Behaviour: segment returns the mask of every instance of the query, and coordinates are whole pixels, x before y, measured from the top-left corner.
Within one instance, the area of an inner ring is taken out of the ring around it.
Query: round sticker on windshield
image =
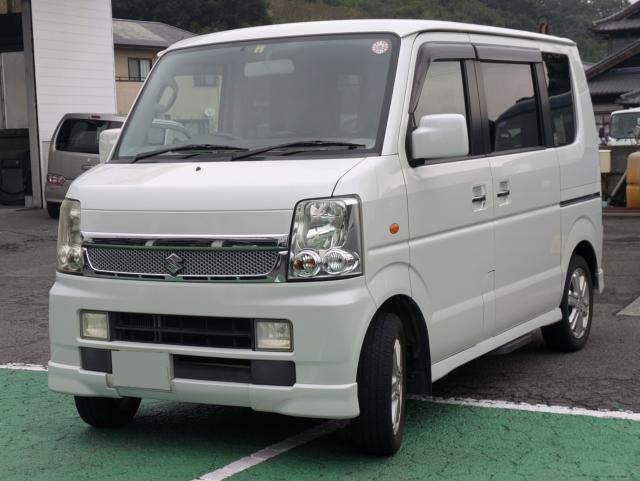
[[[373,53],[378,54],[378,55],[383,54],[389,51],[390,47],[390,43],[388,41],[384,40],[381,40],[374,42],[371,48]]]

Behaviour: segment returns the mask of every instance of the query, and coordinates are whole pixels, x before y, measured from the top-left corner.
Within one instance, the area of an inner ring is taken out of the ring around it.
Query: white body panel
[[[171,49],[250,39],[353,32],[393,32],[402,38],[381,152],[366,157],[304,158],[247,162],[105,164],[89,171],[70,186],[68,197],[82,202],[82,231],[95,235],[200,237],[289,236],[293,210],[301,199],[358,195],[361,205],[364,275],[329,281],[268,283],[221,282],[183,283],[148,280],[101,279],[59,274],[51,294],[51,340],[50,387],[54,390],[88,396],[135,396],[244,406],[293,415],[345,418],[358,416],[357,373],[361,346],[374,315],[390,298],[410,300],[428,337],[426,349],[433,381],[464,363],[537,328],[560,320],[559,306],[567,264],[577,245],[586,243],[595,252],[598,288],[603,289],[601,262],[602,234],[596,137],[587,86],[576,49],[570,41],[521,32],[440,22],[384,21],[352,21],[265,27],[213,34],[180,42]],[[571,145],[437,162],[411,167],[405,147],[412,82],[419,46],[430,41],[520,46],[568,55],[571,63],[577,136]],[[208,315],[291,320],[295,340],[293,352],[261,352],[248,349],[195,348],[175,345],[93,341],[78,338],[78,313],[81,309],[202,316]],[[170,391],[152,392],[132,387],[113,387],[110,375],[80,369],[79,346],[227,358],[295,361],[297,382],[291,387],[172,379]],[[510,195],[497,197],[507,181]]]

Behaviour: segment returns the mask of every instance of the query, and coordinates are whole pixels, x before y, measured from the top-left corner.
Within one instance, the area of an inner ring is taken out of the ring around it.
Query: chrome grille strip
[[[286,236],[272,236],[266,237],[252,236],[230,237],[191,237],[187,238],[135,236],[130,237],[107,235],[100,238],[94,235],[84,237],[83,248],[85,259],[85,275],[103,277],[152,280],[205,282],[218,281],[247,281],[280,282],[285,280],[286,259],[288,252],[284,248],[286,244]]]

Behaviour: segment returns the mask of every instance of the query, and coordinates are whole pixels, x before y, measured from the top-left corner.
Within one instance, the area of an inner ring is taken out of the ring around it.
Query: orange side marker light
[[[396,223],[392,223],[389,228],[389,232],[392,234],[396,234],[399,232],[400,228],[398,224]]]

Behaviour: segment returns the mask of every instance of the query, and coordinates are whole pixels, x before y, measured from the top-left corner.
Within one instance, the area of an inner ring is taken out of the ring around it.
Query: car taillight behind
[[[47,174],[47,184],[50,185],[55,185],[59,186],[63,185],[66,181],[65,177],[61,175],[53,174],[48,173],[50,174]]]

